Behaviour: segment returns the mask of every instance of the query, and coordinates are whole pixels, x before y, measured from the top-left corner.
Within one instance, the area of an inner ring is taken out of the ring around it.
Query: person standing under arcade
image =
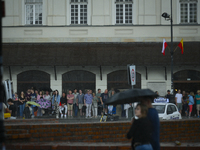
[[[107,110],[108,108],[106,104],[105,106],[105,102],[109,99],[108,90],[106,89],[104,93],[102,93],[100,97],[101,103],[103,106],[103,110],[105,113],[106,114],[107,114]]]

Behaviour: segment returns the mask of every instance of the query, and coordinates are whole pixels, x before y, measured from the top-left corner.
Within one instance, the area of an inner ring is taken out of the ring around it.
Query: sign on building
[[[127,69],[128,79],[128,83],[132,85],[135,85],[136,83],[136,66],[134,65],[127,65]]]

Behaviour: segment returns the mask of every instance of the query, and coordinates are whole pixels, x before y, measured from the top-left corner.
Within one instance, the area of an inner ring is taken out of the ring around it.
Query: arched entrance
[[[62,75],[62,91],[64,92],[68,92],[66,91],[70,89],[72,90],[76,88],[79,90],[79,89],[83,90],[84,93],[85,91],[85,89],[90,89],[94,91],[95,91],[95,88],[96,78],[95,74],[92,73],[88,71],[79,70],[75,70],[73,71],[67,72]]]
[[[132,86],[128,84],[127,70],[120,70],[112,72],[107,75],[107,88],[110,90],[112,88],[116,89],[114,90],[121,89],[130,89],[131,87]],[[134,88],[141,88],[141,74],[140,74],[136,72],[136,86],[135,84]]]
[[[26,92],[28,88],[34,87],[36,89],[46,88],[50,88],[50,74],[47,73],[42,71],[36,70],[29,70],[31,71],[26,71],[21,73],[17,75],[17,92],[20,93],[22,91]]]
[[[174,74],[174,88],[176,93],[176,90],[180,89],[185,91],[194,91],[192,92],[196,93],[196,91],[200,89],[200,71],[192,70],[181,70],[183,71],[179,71],[175,73]]]

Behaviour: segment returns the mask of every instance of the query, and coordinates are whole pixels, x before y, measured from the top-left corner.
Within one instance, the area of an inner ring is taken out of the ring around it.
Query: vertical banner
[[[129,67],[129,71],[130,77],[129,75],[130,79],[128,80],[130,80],[130,84],[133,85],[137,84],[136,83],[136,69],[135,65],[130,65]]]

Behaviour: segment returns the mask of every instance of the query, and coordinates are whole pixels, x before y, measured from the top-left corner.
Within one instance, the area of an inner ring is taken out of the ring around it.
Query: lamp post
[[[172,0],[171,1],[171,16],[170,20],[171,24],[171,92],[174,96],[174,91],[173,76],[173,53],[174,55],[173,48],[173,26],[172,11]]]
[[[170,20],[171,26],[171,46],[170,50],[172,51],[170,51],[171,57],[171,91],[172,95],[174,95],[174,91],[173,76],[173,53],[174,55],[173,46],[173,26],[172,11],[172,0],[171,0],[170,4],[171,10],[171,16],[165,12],[165,13],[162,14],[162,17],[164,17],[166,21]]]

